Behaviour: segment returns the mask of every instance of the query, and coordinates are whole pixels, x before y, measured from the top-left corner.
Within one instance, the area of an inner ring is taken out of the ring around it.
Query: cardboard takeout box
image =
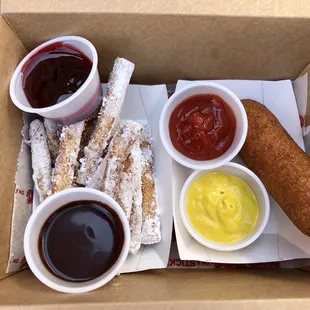
[[[1,0],[0,34],[0,165],[1,169],[0,176],[0,278],[0,308],[47,309],[129,309],[160,309],[203,309],[296,309],[310,307],[310,275],[307,271],[250,269],[244,270],[212,270],[192,269],[151,271],[117,277],[108,285],[92,293],[81,295],[66,295],[55,292],[41,284],[28,270],[7,278],[5,272],[8,257],[16,164],[18,154],[20,150],[22,121],[21,114],[10,101],[8,87],[13,70],[25,54],[40,43],[56,36],[72,34],[84,36],[96,46],[99,56],[99,69],[104,82],[116,56],[126,57],[137,64],[132,82],[141,84],[174,83],[179,79],[272,79],[295,78],[310,61],[310,6],[308,0],[279,0],[245,1],[177,0],[173,1],[159,0],[69,1]]]

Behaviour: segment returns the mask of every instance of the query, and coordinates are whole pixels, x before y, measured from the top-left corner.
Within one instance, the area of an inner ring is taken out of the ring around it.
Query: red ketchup
[[[88,77],[91,71],[92,63],[90,59],[71,45],[65,44],[59,42],[50,45],[42,49],[27,62],[22,69],[23,76],[22,85],[26,96],[30,104],[34,108],[43,108],[52,106],[59,103],[72,95],[81,87]]]
[[[170,118],[169,125],[170,137],[173,144],[176,149],[185,156],[192,159],[201,161],[214,159],[219,157],[227,151],[231,145],[235,136],[236,124],[236,119],[232,110],[224,100],[217,95],[209,94],[203,94],[190,97],[179,104],[172,113]]]

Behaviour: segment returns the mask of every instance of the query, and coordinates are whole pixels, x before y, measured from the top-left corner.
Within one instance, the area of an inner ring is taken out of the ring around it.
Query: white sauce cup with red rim
[[[76,36],[65,36],[53,39],[46,42],[37,47],[28,54],[20,63],[15,70],[11,79],[10,86],[10,95],[13,102],[18,108],[25,112],[38,114],[46,118],[52,119],[59,123],[66,124],[74,123],[83,120],[92,114],[97,108],[102,101],[102,93],[101,84],[97,67],[98,65],[98,56],[95,48],[92,43],[84,38]],[[73,94],[68,98],[52,106],[44,108],[33,108],[30,104],[26,96],[22,85],[23,77],[23,68],[29,61],[43,49],[55,43],[61,43],[65,45],[71,46],[86,56],[92,63],[90,74],[81,87]]]
[[[164,146],[167,151],[174,160],[186,167],[197,170],[205,170],[217,168],[231,161],[238,153],[241,149],[245,141],[248,128],[247,116],[244,108],[240,100],[235,94],[225,87],[214,83],[204,82],[198,82],[181,89],[173,94],[168,100],[161,113],[159,126],[161,139]],[[203,95],[205,94],[216,95],[223,99],[225,102],[231,109],[235,117],[236,123],[235,135],[231,145],[222,155],[216,158],[208,160],[198,160],[192,159],[184,155],[175,148],[171,140],[169,127],[170,117],[177,106],[185,100],[196,95]]]
[[[129,251],[130,241],[130,230],[128,221],[124,212],[116,201],[106,194],[98,190],[86,188],[71,188],[59,192],[49,197],[40,204],[31,216],[27,224],[24,236],[24,249],[25,255],[28,265],[36,277],[43,283],[54,290],[66,293],[82,293],[94,290],[104,285],[116,276],[126,259]],[[124,238],[121,250],[117,259],[109,269],[99,276],[91,280],[80,282],[70,282],[56,276],[47,268],[40,254],[39,242],[42,229],[50,217],[58,210],[70,203],[80,201],[93,201],[108,205],[118,216],[123,228]]]

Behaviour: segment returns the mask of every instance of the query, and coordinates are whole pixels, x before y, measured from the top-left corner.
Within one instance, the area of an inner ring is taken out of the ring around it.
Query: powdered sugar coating
[[[142,186],[141,182],[142,172],[142,153],[140,147],[140,141],[138,140],[134,145],[130,155],[133,161],[133,172],[131,182],[133,186],[132,205],[130,217],[130,222],[131,240],[129,252],[133,255],[137,253],[141,246],[142,236],[142,225],[143,221],[142,202]]]
[[[99,190],[101,190],[104,176],[107,164],[107,161],[106,157],[100,159],[100,162],[98,167],[92,178],[91,178],[86,182],[86,186],[87,188],[91,188]]]
[[[120,177],[119,189],[117,191],[117,195],[116,200],[119,204],[123,210],[129,222],[130,218],[131,210],[132,206],[133,198],[134,185],[132,181],[134,170],[134,164],[132,156],[131,157],[131,153],[126,160],[124,164],[124,167]],[[135,147],[136,143],[135,141],[133,148]]]
[[[141,149],[142,155],[143,165],[145,165],[149,162],[152,162],[153,164],[153,151],[152,153],[153,142],[151,132],[149,125],[144,125],[142,131],[140,141],[141,139]]]
[[[82,134],[84,127],[84,120],[75,124],[63,126],[61,135],[60,136],[60,140],[59,153],[55,164],[55,168],[53,172],[52,179],[52,189],[53,193],[72,187],[74,179],[75,170],[77,163],[77,159],[79,151]]]
[[[36,189],[38,193],[40,202],[47,198],[51,193],[51,159],[49,150],[48,145],[47,138],[43,123],[37,119],[31,122],[29,130],[29,136],[31,140],[32,163],[33,171],[33,178]]]
[[[58,155],[59,145],[59,139],[62,127],[59,125],[54,121],[50,119],[44,118],[44,125],[47,137],[48,145],[50,153],[52,163],[54,164]]]
[[[134,64],[127,60],[122,58],[116,58],[113,69],[110,75],[107,87],[107,93],[103,99],[102,106],[98,115],[97,123],[87,146],[84,150],[84,157],[81,161],[81,166],[78,173],[78,183],[81,184],[86,185],[87,181],[92,177],[96,170],[103,152],[106,148],[112,136],[113,129],[117,125],[122,106],[124,101],[127,88],[134,69]]]
[[[117,197],[116,189],[118,189],[118,185],[120,181],[120,175],[124,164],[130,152],[132,145],[136,141],[140,134],[142,129],[141,125],[136,122],[132,121],[125,121],[119,128],[115,134],[109,146],[108,152],[106,156],[107,162],[101,190],[106,193],[113,198]]]
[[[153,162],[152,143],[152,139],[151,132],[149,126],[144,126],[142,133],[141,141],[142,159],[142,198],[143,217],[142,232],[142,238],[141,242],[146,245],[151,244],[157,243],[161,241],[161,226],[157,192],[156,184],[155,180]]]

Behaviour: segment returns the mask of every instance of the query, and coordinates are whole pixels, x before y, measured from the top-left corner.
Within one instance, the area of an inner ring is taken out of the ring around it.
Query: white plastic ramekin
[[[229,163],[218,168],[207,171],[196,171],[190,175],[184,184],[180,196],[180,211],[182,220],[189,234],[196,240],[203,245],[209,248],[220,251],[233,251],[241,249],[253,243],[263,232],[268,222],[270,211],[270,203],[267,191],[260,179],[249,169],[237,163]],[[198,233],[191,224],[187,214],[186,200],[188,191],[192,183],[203,176],[213,172],[220,172],[229,174],[238,177],[248,184],[252,190],[257,200],[259,207],[259,217],[256,225],[254,229],[245,239],[233,244],[222,244],[213,242],[205,238]]]
[[[20,63],[15,70],[11,79],[10,86],[10,95],[13,102],[18,108],[25,112],[38,114],[44,117],[52,119],[59,123],[67,124],[77,122],[86,118],[94,112],[102,101],[102,93],[101,84],[97,67],[98,65],[98,56],[95,48],[92,43],[84,38],[76,36],[65,36],[50,40],[42,44],[30,52]],[[50,107],[42,108],[32,108],[28,100],[27,99],[22,86],[23,75],[22,70],[25,64],[42,49],[57,42],[72,46],[85,55],[92,61],[92,68],[88,77],[84,83],[72,96],[61,102]]]
[[[94,290],[104,285],[117,275],[119,271],[126,259],[128,254],[130,242],[130,230],[128,221],[126,215],[116,201],[106,194],[97,190],[86,188],[71,188],[52,195],[39,205],[31,216],[26,227],[24,238],[24,249],[27,262],[34,275],[43,283],[54,290],[67,293],[82,293]],[[122,249],[118,259],[110,269],[100,276],[89,281],[76,283],[66,281],[59,278],[52,274],[43,263],[39,251],[39,238],[42,228],[46,221],[56,210],[69,203],[75,201],[86,201],[84,200],[97,201],[106,204],[116,212],[120,219],[124,230],[124,241]]]
[[[227,163],[237,155],[244,143],[247,135],[248,123],[245,110],[241,102],[236,95],[226,88],[218,84],[206,82],[199,82],[183,88],[172,95],[168,100],[161,113],[160,122],[160,134],[163,145],[172,158],[182,165],[192,169],[203,170],[213,169]],[[235,136],[232,144],[228,150],[219,157],[211,160],[200,161],[191,159],[182,154],[174,147],[170,137],[169,126],[170,117],[175,108],[186,99],[197,94],[213,94],[222,98],[231,108],[236,118],[236,127]]]

